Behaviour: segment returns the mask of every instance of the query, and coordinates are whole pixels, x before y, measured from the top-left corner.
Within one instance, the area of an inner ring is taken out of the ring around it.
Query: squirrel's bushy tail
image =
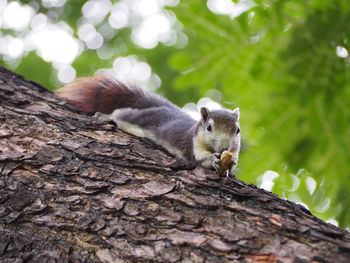
[[[107,114],[112,113],[115,109],[124,108],[132,108],[139,109],[164,106],[171,107],[175,107],[172,103],[155,94],[152,94],[135,85],[128,85],[116,79],[115,77],[107,75],[99,75],[94,77],[80,78],[66,85],[58,90],[59,95],[67,99],[70,104],[86,112],[91,113],[99,112]]]

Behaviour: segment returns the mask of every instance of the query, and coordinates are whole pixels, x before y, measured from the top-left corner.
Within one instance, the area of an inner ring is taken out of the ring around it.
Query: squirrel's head
[[[197,135],[200,137],[211,152],[216,152],[221,153],[225,150],[229,151],[236,148],[240,146],[240,132],[239,119],[240,115],[239,108],[235,108],[234,110],[214,110],[210,111],[207,107],[201,107],[201,118]]]

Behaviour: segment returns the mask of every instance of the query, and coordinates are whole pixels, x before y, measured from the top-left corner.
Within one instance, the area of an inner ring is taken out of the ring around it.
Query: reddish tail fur
[[[58,90],[58,94],[67,99],[70,104],[86,112],[91,113],[99,112],[107,114],[112,113],[115,109],[124,108],[133,108],[138,109],[162,106],[173,106],[171,103],[160,97],[154,94],[151,94],[134,85],[128,86],[119,81],[114,76],[100,75],[99,76],[83,78],[78,79],[71,83],[66,85]]]
[[[58,90],[58,94],[67,99],[69,103],[78,108],[86,112],[92,113],[99,112],[103,113],[108,114],[112,113],[115,109],[123,107],[123,102],[126,102],[128,97],[130,97],[131,93],[130,89],[121,83],[109,77],[102,75],[95,77],[90,77],[82,78],[78,79],[71,83],[66,85]]]

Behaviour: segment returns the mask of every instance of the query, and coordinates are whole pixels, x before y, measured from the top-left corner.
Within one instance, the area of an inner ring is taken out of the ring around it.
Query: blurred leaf
[[[50,64],[46,62],[34,52],[30,52],[24,59],[23,57],[21,64],[16,68],[16,72],[32,80],[34,80],[39,83],[43,86],[52,89],[50,90],[54,90],[54,88],[50,81],[51,76],[52,72],[52,68],[48,65]]]
[[[171,57],[171,58],[169,61],[169,65],[175,70],[182,71],[186,71],[190,70],[190,66],[192,66],[193,62],[191,58],[188,54],[184,53],[178,53]]]

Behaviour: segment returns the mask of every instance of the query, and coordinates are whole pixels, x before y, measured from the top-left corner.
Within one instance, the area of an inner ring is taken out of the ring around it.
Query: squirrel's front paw
[[[220,169],[220,162],[221,154],[219,153],[214,153],[211,155],[212,165],[212,166],[215,170],[216,171],[218,172]]]

